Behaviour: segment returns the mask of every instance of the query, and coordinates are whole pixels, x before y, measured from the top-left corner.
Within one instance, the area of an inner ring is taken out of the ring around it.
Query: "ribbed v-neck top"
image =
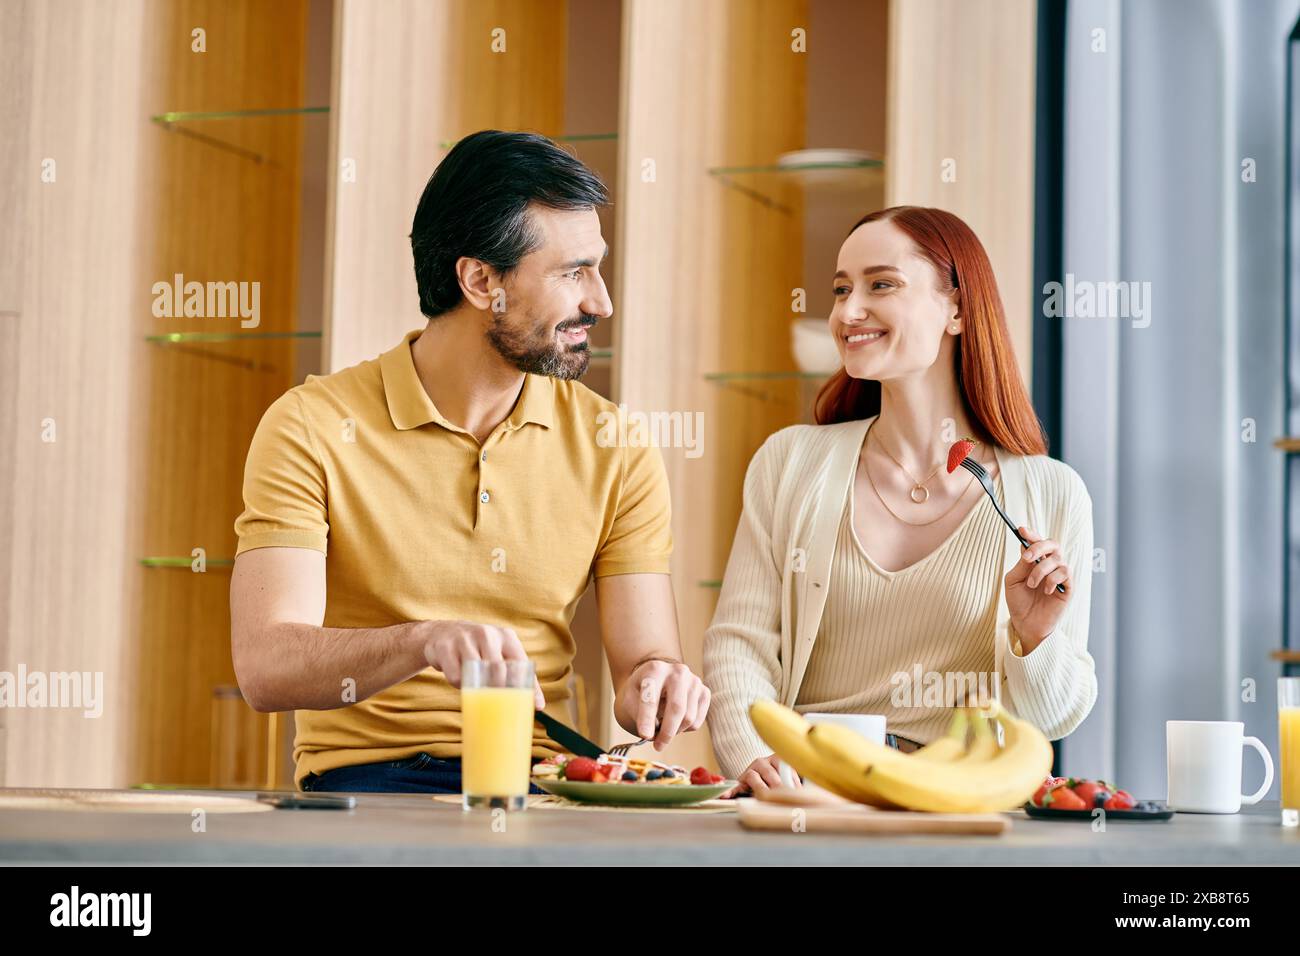
[[[995,625],[1006,530],[991,503],[981,494],[955,529],[937,548],[915,563],[893,572],[885,569],[873,559],[854,529],[854,494],[849,493],[839,524],[825,609],[795,709],[807,713],[885,714],[888,731],[916,741],[926,742],[945,733],[951,713],[934,698],[940,687],[960,693],[963,686],[996,694],[994,650],[989,637]],[[948,674],[961,674],[967,683],[960,685]],[[1000,477],[994,485],[1001,494]]]

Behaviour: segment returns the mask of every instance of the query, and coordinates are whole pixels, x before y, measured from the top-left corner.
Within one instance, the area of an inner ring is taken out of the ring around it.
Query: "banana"
[[[800,716],[795,714],[803,726],[807,727],[803,741],[806,747],[820,728],[856,749],[856,760],[844,760],[841,755],[830,755],[814,744],[811,748],[815,771],[824,777],[832,775],[839,794],[855,801],[882,808],[903,809],[903,805],[879,791],[864,771],[867,767],[884,763],[894,764],[901,768],[911,763],[913,758],[891,747],[869,740],[856,732],[838,724],[811,725]],[[773,740],[768,740],[780,756],[781,752]]]
[[[956,709],[946,735],[935,740],[911,754],[911,759],[915,760],[937,762],[950,762],[963,759],[967,753],[966,738],[969,719],[965,710]]]
[[[778,756],[803,777],[829,791],[847,799],[883,808],[898,808],[895,804],[876,796],[862,785],[862,776],[848,764],[825,759],[810,746],[807,733],[813,726],[797,712],[773,701],[760,699],[753,702],[750,709],[751,720],[759,734]]]
[[[1050,743],[1036,727],[1007,713],[1001,706],[995,704],[991,709],[1004,731],[1005,743],[1000,749],[990,727],[987,746],[992,756],[968,765],[964,761],[951,765],[956,779],[934,781],[939,790],[922,790],[915,801],[917,809],[947,809],[957,812],[984,812],[1015,809],[1030,797],[1050,770],[1053,757]],[[913,799],[907,780],[896,778],[886,781],[876,781],[876,788],[896,800],[905,797]],[[889,768],[883,768],[887,777],[890,773]]]
[[[973,813],[1014,809],[1030,797],[1050,770],[1053,753],[1049,742],[1035,726],[1012,716],[996,703],[989,710],[1003,727],[1006,744],[989,759],[970,762],[963,760],[951,762],[920,761],[873,743],[841,726],[824,724],[814,726],[807,736],[813,750],[825,757],[825,763],[852,766],[862,777],[853,776],[855,793],[860,790],[909,809],[932,812]]]
[[[994,758],[1000,750],[996,735],[990,726],[986,714],[977,709],[972,709],[968,712],[973,731],[972,744],[957,762],[963,766],[984,763]]]

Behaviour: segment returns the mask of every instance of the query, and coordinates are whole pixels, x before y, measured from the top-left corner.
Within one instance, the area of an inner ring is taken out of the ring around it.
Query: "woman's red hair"
[[[993,270],[984,247],[969,226],[958,217],[942,209],[898,205],[863,216],[849,233],[870,222],[889,221],[903,231],[936,270],[940,293],[959,293],[963,330],[956,338],[955,362],[958,384],[969,415],[985,432],[981,437],[1018,456],[1046,454],[1044,435],[1019,372]],[[824,424],[867,418],[880,412],[880,382],[851,378],[842,367],[821,389],[815,403],[815,421]]]

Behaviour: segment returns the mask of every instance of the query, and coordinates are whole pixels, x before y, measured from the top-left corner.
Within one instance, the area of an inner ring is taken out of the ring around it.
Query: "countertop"
[[[1094,831],[1087,822],[1037,821],[1016,810],[1011,829],[1000,836],[853,836],[816,833],[758,833],[742,829],[735,813],[607,811],[539,808],[504,816],[505,826],[494,829],[492,813],[473,812],[417,794],[358,794],[355,810],[277,810],[249,813],[206,813],[204,832],[192,832],[192,814],[20,809],[0,809],[0,863],[432,864],[437,865],[551,864],[556,865],[666,864],[759,865],[982,865],[1181,865],[1300,864],[1300,830],[1281,827],[1277,802],[1262,803],[1233,815],[1179,814],[1167,822],[1109,821],[1104,832]],[[169,791],[192,796],[197,809],[213,791]]]

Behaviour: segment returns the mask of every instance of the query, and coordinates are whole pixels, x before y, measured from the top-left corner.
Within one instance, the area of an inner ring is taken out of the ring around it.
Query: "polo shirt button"
[[[486,451],[483,451],[481,455],[481,461],[486,461],[487,455]]]
[[[479,496],[482,503],[488,503],[490,499],[490,495],[487,491],[483,491]]]

